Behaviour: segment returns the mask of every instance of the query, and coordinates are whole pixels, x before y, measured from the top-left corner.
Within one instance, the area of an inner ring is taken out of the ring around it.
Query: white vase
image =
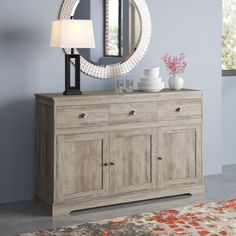
[[[184,79],[178,75],[174,75],[170,77],[169,80],[169,88],[173,90],[177,90],[177,91],[183,88],[184,84]]]

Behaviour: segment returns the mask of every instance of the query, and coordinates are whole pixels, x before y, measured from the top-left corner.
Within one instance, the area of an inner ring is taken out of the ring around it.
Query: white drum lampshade
[[[82,95],[80,88],[80,54],[74,54],[74,48],[95,48],[95,44],[93,28],[91,20],[87,20],[63,19],[61,20],[53,21],[52,25],[52,29],[50,46],[54,48],[58,48],[71,49],[71,54],[65,54],[65,88],[64,95]],[[75,86],[71,86],[70,65],[71,60],[74,60],[75,66]]]
[[[91,20],[78,20],[72,19],[68,20],[65,19],[61,20],[53,21],[52,26],[51,42],[50,45],[51,47],[60,48],[95,48],[95,44],[93,28]]]

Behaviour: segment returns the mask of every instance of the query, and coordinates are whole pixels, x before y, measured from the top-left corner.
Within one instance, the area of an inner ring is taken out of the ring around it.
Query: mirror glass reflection
[[[95,38],[96,48],[92,49],[79,49],[79,53],[88,61],[96,65],[103,66],[114,64],[118,64],[123,62],[130,58],[135,51],[139,43],[141,35],[141,21],[139,13],[133,0],[81,0],[75,12],[74,19],[90,19],[93,21],[93,25]]]

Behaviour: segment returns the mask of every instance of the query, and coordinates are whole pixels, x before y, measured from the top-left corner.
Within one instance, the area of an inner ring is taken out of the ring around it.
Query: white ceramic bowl
[[[151,83],[143,82],[139,82],[138,85],[143,88],[157,88],[161,87],[164,83],[165,82],[159,82]]]
[[[148,78],[142,77],[141,80],[141,82],[146,83],[154,83],[159,82],[160,84],[163,80],[163,79],[159,77],[160,78]]]
[[[139,88],[140,91],[153,93],[154,92],[159,92],[163,90],[164,89],[164,85],[163,87],[155,89],[149,89],[143,88]]]
[[[164,82],[156,84],[155,83],[155,87],[152,83],[152,85],[142,84],[144,83],[138,83],[138,89],[142,91],[151,92],[158,92],[164,89]]]
[[[144,71],[144,77],[147,78],[158,78],[160,73],[160,71],[159,67],[154,67],[156,68],[145,68]]]

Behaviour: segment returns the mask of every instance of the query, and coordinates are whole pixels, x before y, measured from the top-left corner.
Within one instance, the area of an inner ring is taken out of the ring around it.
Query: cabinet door
[[[109,133],[91,133],[93,134],[63,135],[57,137],[57,146],[56,177],[56,198],[57,202],[62,202],[67,200],[80,199],[86,199],[90,197],[99,197],[108,194],[109,184],[109,167],[105,164],[109,162]]]
[[[155,180],[156,184],[156,188],[164,188],[174,186],[191,184],[198,183],[202,182],[202,172],[201,141],[201,129],[200,125],[195,127],[176,127],[160,128],[158,129],[157,148],[158,153],[156,157],[153,165],[155,174],[156,174]]]
[[[152,160],[153,138],[153,133],[152,129],[134,129],[136,130],[131,130],[112,132],[110,135],[110,151],[111,153],[110,158],[111,164],[110,168],[111,174],[111,184],[110,186],[112,194],[127,193],[134,191],[146,190],[152,188],[152,174],[151,170]]]

